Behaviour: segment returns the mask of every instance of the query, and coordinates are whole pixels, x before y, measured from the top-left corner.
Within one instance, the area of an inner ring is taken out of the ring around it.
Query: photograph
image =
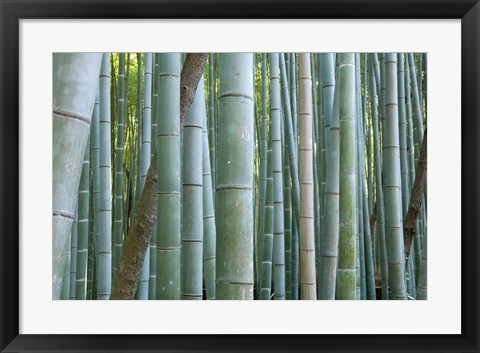
[[[209,52],[53,52],[52,57],[52,300],[427,300],[427,233],[427,97],[428,52]]]

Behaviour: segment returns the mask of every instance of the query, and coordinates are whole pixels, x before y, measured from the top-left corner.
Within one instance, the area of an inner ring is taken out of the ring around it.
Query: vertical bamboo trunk
[[[267,88],[268,84],[267,79],[267,62],[266,58],[267,56],[264,52],[262,55],[261,73],[262,81],[262,93],[261,97],[262,105],[262,117],[260,135],[260,163],[259,180],[260,178],[259,187],[259,237],[258,256],[257,254],[258,262],[257,268],[260,269],[257,278],[257,297],[260,297],[261,287],[262,279],[261,281],[263,257],[263,237],[265,229],[266,192],[267,178]]]
[[[209,140],[210,158],[211,171],[212,191],[213,192],[215,185],[216,145],[215,134],[216,129],[215,118],[216,91],[215,61],[215,54],[211,53],[213,54],[209,54],[209,86],[209,98],[208,96],[209,101],[208,122],[207,126],[209,131],[208,136]]]
[[[355,53],[355,74],[356,96],[355,102],[356,124],[355,131],[356,129],[357,165],[357,205],[356,203],[357,213],[357,260],[357,300],[366,300],[366,278],[365,257],[363,211],[363,190],[362,171],[364,154],[363,150],[365,146],[362,140],[361,135],[363,131],[363,122],[361,96],[360,53]]]
[[[204,236],[203,261],[204,273],[205,277],[206,297],[207,300],[215,300],[215,264],[216,256],[215,251],[216,237],[215,218],[212,185],[212,181],[210,161],[210,153],[208,133],[206,119],[204,119],[203,126],[203,230]]]
[[[185,124],[184,130],[182,171],[183,185],[182,191],[183,197],[182,217],[183,227],[181,242],[181,299],[190,300],[202,300],[203,249],[203,167],[202,163],[203,159],[203,122],[205,118],[205,102],[203,76],[197,87],[195,98],[190,108]]]
[[[216,268],[216,299],[253,299],[253,217],[252,208],[254,147],[253,143],[254,115],[253,58],[253,54],[220,54],[220,78],[218,132],[216,200],[217,239],[216,248],[217,257]]]
[[[155,53],[153,56],[153,65],[152,88],[153,92],[152,97],[152,105],[151,128],[151,163],[154,161],[156,149],[157,128],[158,112],[158,105],[159,101],[158,92],[159,79],[158,74],[159,58],[159,54]],[[156,227],[156,220],[152,230],[149,247],[149,281],[148,300],[154,300],[156,296],[156,242],[157,238],[156,233],[157,225]]]
[[[297,144],[294,135],[294,130],[293,126],[294,114],[296,115],[296,103],[291,102],[291,98],[288,94],[288,85],[287,81],[282,79],[282,98],[285,107],[284,120],[285,136],[286,134],[285,143],[290,147],[288,148],[290,169],[292,184],[292,202],[294,217],[297,221],[299,217],[300,201],[300,196],[298,176]],[[280,53],[280,62],[281,78],[286,77],[286,73],[284,55]],[[290,77],[294,78],[297,76],[293,72]],[[295,95],[296,90],[295,88],[291,94]],[[295,85],[292,81],[291,87]]]
[[[143,133],[142,129],[143,125],[142,100],[142,79],[143,75],[142,54],[137,52],[137,90],[136,113],[137,130],[136,147],[136,154],[135,169],[136,173],[135,182],[135,200],[133,208],[133,218],[135,218],[136,212],[136,206],[139,201],[141,194],[142,189],[141,184],[143,167],[142,166],[142,147]]]
[[[115,275],[122,250],[123,236],[123,166],[124,152],[125,130],[125,112],[124,108],[125,84],[125,53],[119,53],[118,102],[118,116],[116,149],[115,162],[115,171],[114,186],[115,190],[114,209],[114,213],[113,234],[114,238],[113,259],[113,275]]]
[[[299,223],[300,233],[301,291],[302,299],[307,300],[316,300],[315,246],[314,236],[313,173],[312,136],[312,86],[310,62],[310,53],[301,53],[299,56],[299,68],[300,104],[299,118],[300,140],[300,153],[299,174],[300,196],[300,212]]]
[[[399,129],[399,142],[400,152],[401,174],[402,207],[402,219],[405,219],[408,207],[410,190],[407,156],[407,142],[406,112],[405,97],[404,74],[404,53],[398,53],[397,56],[398,63],[397,64],[397,73],[398,81],[397,79],[398,91],[398,107]]]
[[[290,67],[289,74],[290,72],[289,82],[291,82],[290,89],[290,95],[289,99],[291,107],[292,132],[295,143],[290,145],[295,147],[292,149],[296,157],[298,154],[298,133],[297,124],[298,120],[297,101],[297,73],[296,54],[291,52],[290,57]],[[299,213],[299,204],[297,204],[296,217],[298,221]]]
[[[288,146],[285,141],[285,151],[283,157],[283,174],[284,196],[284,221],[285,243],[285,288],[286,300],[292,300],[292,284],[291,286],[292,278],[292,238],[291,234],[292,224],[291,198],[290,181],[290,170],[288,160]]]
[[[69,289],[68,300],[75,300],[76,284],[76,269],[77,265],[78,231],[78,207],[75,214],[75,218],[74,223],[72,227],[72,233],[70,247],[70,254],[69,273],[70,277],[69,278]]]
[[[153,53],[144,53],[144,100],[143,115],[142,138],[141,160],[140,177],[140,183],[139,190],[142,191],[144,187],[148,169],[149,169],[151,160],[151,118],[152,96],[152,82],[153,60]],[[144,260],[139,280],[136,298],[140,300],[148,300],[149,284],[150,251],[146,251]]]
[[[90,196],[89,186],[90,176],[90,139],[88,139],[83,164],[78,195],[78,231],[77,254],[76,280],[75,291],[75,300],[86,300],[87,268],[88,251],[89,229],[89,213],[90,206],[89,202]]]
[[[425,232],[424,238],[424,242],[422,252],[422,256],[420,264],[416,265],[420,267],[419,271],[417,291],[417,299],[420,300],[426,300],[428,299],[427,292],[427,233]]]
[[[321,173],[319,160],[320,154],[317,148],[320,144],[318,132],[319,121],[318,110],[318,106],[322,104],[322,99],[318,100],[316,86],[317,86],[316,79],[316,67],[315,54],[310,54],[311,65],[312,91],[313,107],[312,112],[313,116],[312,137],[312,150],[313,172],[314,200],[314,231],[315,253],[315,266],[317,289],[318,294],[319,258],[320,228],[320,219],[321,205],[319,196],[321,183],[319,177]],[[320,74],[319,81],[321,82],[322,79]]]
[[[95,101],[92,119],[91,132],[91,158],[92,198],[91,202],[92,208],[92,232],[91,239],[89,239],[89,256],[87,286],[88,299],[96,298],[95,288],[96,284],[95,278],[96,273],[95,269],[98,249],[99,219],[100,189],[99,174],[99,152],[100,148],[99,144],[100,134],[99,130],[100,108],[100,103],[99,90],[97,86],[97,92],[95,97]]]
[[[413,53],[408,53],[408,58],[410,73],[411,84],[412,102],[412,109],[413,113],[412,117],[413,123],[413,135],[415,147],[415,166],[417,163],[420,149],[423,139],[423,133],[424,131],[423,126],[421,106],[421,101],[419,95],[419,89],[418,85]]]
[[[374,152],[376,188],[377,223],[377,237],[379,246],[381,269],[382,300],[389,300],[388,265],[387,251],[385,241],[385,221],[384,208],[383,187],[382,166],[380,142],[378,111],[377,87],[378,87],[376,80],[381,75],[379,74],[378,61],[375,53],[370,57],[372,58],[371,87],[372,122],[373,128]]]
[[[260,299],[269,301],[271,292],[272,266],[273,238],[273,221],[274,217],[273,200],[273,160],[271,142],[271,135],[270,133],[267,154],[267,165],[266,188],[265,219],[263,237],[263,245],[262,264],[261,268],[262,272],[261,279],[261,284]]]
[[[338,249],[339,225],[339,151],[340,147],[339,142],[339,107],[338,103],[339,95],[339,86],[335,79],[335,74],[333,54],[325,54],[324,61],[324,74],[323,76],[325,81],[323,90],[325,111],[325,132],[327,148],[326,159],[327,170],[326,171],[326,179],[324,193],[324,222],[322,225],[322,232],[323,234],[319,249],[320,250],[319,265],[320,272],[319,277],[319,299],[328,300],[335,300]]]
[[[53,108],[52,112],[53,126],[53,174],[52,209],[53,247],[52,280],[52,296],[54,300],[59,299],[68,246],[75,208],[83,158],[91,119],[101,62],[101,54],[53,54]]]
[[[292,217],[292,300],[298,300],[299,291],[298,278],[299,271],[298,266],[299,251],[298,248],[299,244],[298,235],[298,226],[295,217]]]
[[[110,78],[110,70],[109,61],[110,53],[104,53],[100,75],[100,121],[99,119],[100,135],[99,165],[100,187],[99,222],[97,278],[97,300],[108,300],[111,292],[111,270],[112,260],[111,247],[112,239],[111,234],[112,228],[111,219],[111,145]]]
[[[398,112],[397,75],[397,62],[396,53],[387,53],[385,61],[385,78],[386,85],[385,96],[386,116],[384,129],[385,133],[385,145],[383,146],[385,185],[384,184],[385,200],[385,220],[389,267],[390,298],[396,300],[406,300],[404,265],[403,233],[402,220],[402,210],[400,189],[401,187],[401,173],[399,153]]]
[[[356,132],[355,105],[355,74],[354,53],[343,53],[339,55],[339,101],[340,147],[340,182],[339,189],[340,193],[339,208],[339,238],[338,263],[336,289],[336,298],[342,300],[352,300],[356,299],[356,271],[355,267],[356,251],[356,158],[355,138]]]
[[[63,274],[62,286],[61,291],[60,300],[68,300],[69,298],[70,276],[70,272],[71,250],[71,240],[75,237],[76,237],[76,224],[76,218],[74,218],[73,224],[71,230],[73,231],[69,240],[68,248],[67,252],[65,256],[66,257],[65,266]]]
[[[180,299],[180,192],[181,188],[180,181],[180,78],[180,53],[170,53],[168,54],[160,54],[159,61],[159,101],[158,105],[159,111],[157,125],[157,206],[157,216],[156,299]]]
[[[272,140],[273,170],[273,191],[274,213],[273,255],[275,291],[275,300],[285,300],[285,260],[284,237],[284,221],[283,198],[282,152],[281,139],[280,95],[279,72],[279,53],[270,53],[270,80],[271,84],[270,103],[271,125],[270,125]]]

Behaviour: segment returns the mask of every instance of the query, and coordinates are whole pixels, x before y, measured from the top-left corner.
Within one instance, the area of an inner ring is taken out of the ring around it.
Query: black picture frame
[[[480,6],[477,0],[242,0],[233,1],[221,0],[101,0],[97,1],[79,0],[0,0],[1,41],[0,46],[0,230],[0,351],[5,352],[197,352],[203,351],[218,352],[265,352],[269,351],[286,352],[375,352],[479,352],[479,240],[478,226],[479,156],[479,104]],[[395,19],[400,18],[422,18],[461,19],[462,141],[462,240],[461,251],[462,278],[461,335],[199,335],[19,335],[19,197],[19,138],[19,19],[65,19],[88,18],[92,19],[213,18],[299,18],[373,18]]]

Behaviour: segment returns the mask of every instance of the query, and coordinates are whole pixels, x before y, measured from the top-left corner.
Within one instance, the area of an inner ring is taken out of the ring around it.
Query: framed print
[[[38,1],[1,1],[2,28],[1,51],[1,284],[0,348],[1,352],[48,351],[363,351],[451,351],[478,352],[478,189],[479,5],[477,1],[321,1],[121,1]],[[53,111],[53,123],[44,121]]]

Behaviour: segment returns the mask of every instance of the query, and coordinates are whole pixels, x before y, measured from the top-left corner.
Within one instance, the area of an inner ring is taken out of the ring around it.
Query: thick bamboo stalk
[[[68,246],[75,208],[83,158],[91,119],[101,62],[101,54],[53,54],[53,109],[52,113],[53,125],[53,165],[52,216],[53,238],[52,297],[59,300]]]
[[[355,142],[356,128],[355,105],[355,70],[354,57],[353,53],[343,53],[339,55],[339,101],[340,147],[340,182],[339,189],[340,193],[339,210],[339,238],[338,263],[336,289],[336,298],[342,300],[352,300],[356,299],[356,271],[355,267],[356,251],[356,201],[357,197],[356,190],[356,149]]]
[[[181,180],[180,175],[180,123],[179,119],[180,111],[180,55],[176,52],[166,54],[160,54],[158,75],[159,79],[159,101],[158,105],[159,111],[157,118],[157,172],[158,176],[157,189],[157,221],[156,288],[156,299],[180,299],[180,216],[181,212],[180,203]]]
[[[203,248],[203,130],[203,122],[206,117],[205,104],[204,82],[202,77],[199,82],[196,92],[195,98],[186,119],[184,129],[182,171],[183,186],[182,189],[183,199],[182,216],[183,228],[181,238],[181,299],[188,300],[202,300]]]
[[[397,81],[397,60],[396,53],[387,53],[385,61],[385,80],[386,84],[385,97],[386,116],[384,129],[385,141],[383,148],[385,185],[384,183],[385,201],[385,223],[386,231],[389,268],[390,299],[399,300],[406,300],[404,264],[404,259],[402,217],[402,209],[400,189],[401,187],[401,177],[398,124],[398,104]]]
[[[339,140],[339,106],[338,102],[340,89],[335,79],[335,71],[334,67],[333,54],[325,54],[324,61],[324,74],[323,76],[325,81],[323,91],[324,96],[325,112],[326,158],[326,179],[323,198],[324,198],[324,222],[322,225],[322,240],[320,243],[319,270],[320,268],[318,294],[319,299],[328,300],[334,300],[336,284],[339,228],[339,151],[340,147]]]
[[[252,210],[254,147],[253,142],[254,117],[253,54],[220,54],[220,78],[218,132],[216,200],[217,230],[216,299],[253,299],[253,215]]]

